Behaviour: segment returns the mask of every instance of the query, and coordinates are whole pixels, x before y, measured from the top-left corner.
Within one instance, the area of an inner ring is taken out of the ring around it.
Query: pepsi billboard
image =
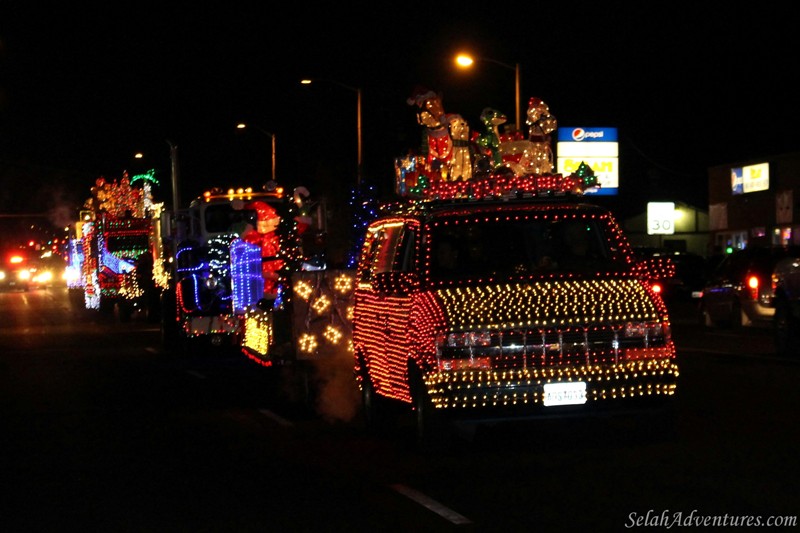
[[[576,172],[581,163],[586,163],[594,172],[600,186],[594,190],[587,191],[587,194],[606,195],[618,195],[619,168],[617,128],[585,127],[559,127],[557,133],[556,154],[557,172],[566,175]]]

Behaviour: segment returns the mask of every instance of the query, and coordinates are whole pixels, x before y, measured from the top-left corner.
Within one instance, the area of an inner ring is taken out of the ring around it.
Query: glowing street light
[[[247,127],[251,127],[270,137],[271,139],[271,181],[276,182],[276,137],[274,133],[269,132],[258,126],[253,125],[249,125],[245,123],[240,123],[235,127],[238,129],[246,129]]]
[[[363,167],[362,146],[362,94],[361,89],[333,80],[327,79],[316,79],[303,79],[300,83],[304,85],[309,85],[316,81],[333,83],[334,84],[344,88],[355,92],[357,97],[357,185],[360,185],[362,180]]]
[[[513,66],[496,60],[482,57],[474,58],[467,54],[460,54],[454,59],[457,65],[462,68],[470,68],[474,63],[476,59],[479,60],[496,64],[514,71],[515,73],[515,101],[516,107],[515,126],[518,132],[522,130],[521,119],[521,109],[520,104],[521,100],[520,89],[520,66],[518,62]]]

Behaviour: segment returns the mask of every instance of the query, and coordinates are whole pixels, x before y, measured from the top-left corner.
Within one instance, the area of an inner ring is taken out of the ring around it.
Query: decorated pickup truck
[[[418,122],[426,127],[427,154],[413,154],[398,160],[396,190],[407,200],[387,208],[368,226],[356,273],[353,333],[355,372],[368,425],[375,428],[388,420],[386,405],[404,405],[415,415],[417,437],[422,444],[437,441],[451,420],[480,421],[527,417],[587,415],[602,412],[669,412],[670,401],[676,391],[679,373],[667,309],[653,285],[654,280],[670,276],[670,262],[657,259],[638,261],[611,211],[585,202],[581,194],[598,185],[591,168],[583,164],[573,175],[553,174],[548,134],[556,124],[541,100],[532,98],[529,113],[530,139],[504,138],[496,129],[501,114],[487,109],[482,115],[488,131],[459,156],[448,146],[446,125],[457,122],[452,116],[435,114],[441,107],[434,92],[421,92],[408,102],[419,107]]]

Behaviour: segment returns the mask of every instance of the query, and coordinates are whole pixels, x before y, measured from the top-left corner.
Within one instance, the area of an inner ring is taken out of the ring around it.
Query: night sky
[[[279,11],[270,3],[159,3],[108,2],[89,8],[65,3],[44,8],[21,2],[0,3],[0,213],[62,211],[85,201],[96,177],[118,178],[123,172],[155,168],[162,182],[155,199],[171,201],[169,142],[177,145],[183,203],[208,187],[262,184],[270,173],[270,138],[257,130],[236,131],[236,122],[248,122],[276,135],[278,180],[288,186],[303,185],[325,194],[339,194],[355,182],[357,159],[355,87],[362,89],[364,180],[382,191],[391,191],[394,158],[420,146],[421,128],[407,99],[417,84],[442,93],[445,112],[462,114],[475,129],[483,107],[494,107],[514,117],[514,72],[487,61],[466,72],[455,69],[452,58],[461,49],[508,65],[521,64],[523,113],[531,95],[544,99],[561,126],[617,127],[620,135],[620,196],[612,200],[621,216],[643,212],[648,200],[678,200],[704,208],[707,204],[706,170],[709,166],[798,151],[797,31],[798,8],[761,2],[745,8],[726,3],[639,2],[485,3],[367,3],[365,8],[287,2]],[[298,84],[306,76],[321,80],[309,87]],[[146,154],[143,162],[132,159],[135,151]]]

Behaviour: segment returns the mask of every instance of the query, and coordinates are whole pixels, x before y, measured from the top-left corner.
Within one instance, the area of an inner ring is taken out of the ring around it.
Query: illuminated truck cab
[[[384,216],[369,225],[357,274],[354,317],[354,342],[356,370],[368,421],[379,415],[378,402],[389,399],[408,404],[416,411],[419,433],[429,431],[434,415],[482,419],[624,409],[671,397],[676,391],[678,372],[666,306],[651,285],[661,273],[656,262],[638,263],[610,211],[595,206],[559,199],[533,197],[479,201],[423,202]]]
[[[180,214],[183,227],[175,250],[175,302],[173,306],[178,330],[177,340],[183,343],[188,339],[209,340],[213,346],[238,346],[242,328],[242,317],[247,307],[264,297],[265,280],[262,276],[262,249],[249,235],[262,236],[258,233],[259,215],[254,205],[274,205],[276,210],[285,203],[282,188],[258,191],[247,189],[225,191],[213,190],[192,201],[189,209]]]

